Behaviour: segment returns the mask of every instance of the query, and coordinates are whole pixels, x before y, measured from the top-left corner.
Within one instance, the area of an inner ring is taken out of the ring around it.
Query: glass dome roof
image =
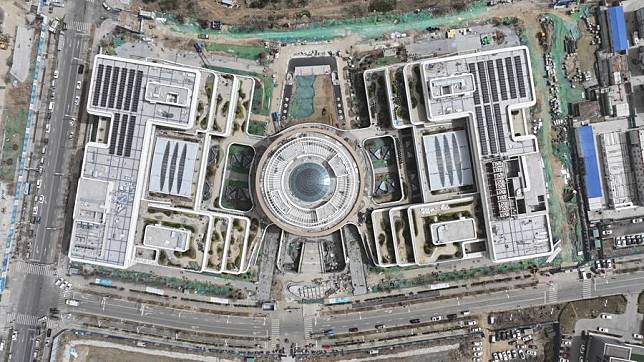
[[[289,176],[289,186],[294,196],[303,201],[308,203],[318,201],[328,194],[331,182],[329,172],[322,165],[315,163],[303,163],[294,168]]]

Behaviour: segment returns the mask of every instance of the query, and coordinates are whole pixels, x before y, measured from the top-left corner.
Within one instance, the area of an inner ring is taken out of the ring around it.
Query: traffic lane
[[[15,329],[18,333],[17,340],[13,342],[12,350],[13,356],[12,361],[29,361],[33,349],[36,332],[33,328],[26,326],[19,325]]]
[[[241,335],[245,333],[262,332],[268,333],[268,327],[265,318],[258,318],[222,315],[213,315],[165,307],[153,306],[123,300],[97,297],[73,293],[74,298],[80,300],[80,305],[72,310],[94,314],[114,315],[118,318],[128,317],[144,323],[147,318],[153,320],[152,324],[163,324],[192,330],[194,325],[217,333],[235,331]]]
[[[353,327],[367,327],[372,328],[378,323],[393,324],[408,324],[410,319],[419,318],[424,321],[430,319],[432,315],[438,314],[443,316],[465,310],[476,311],[513,308],[519,306],[524,307],[528,305],[543,304],[546,299],[544,289],[520,292],[512,293],[501,292],[486,296],[470,297],[450,302],[447,306],[445,301],[437,301],[430,304],[414,305],[407,307],[398,307],[381,310],[365,312],[356,312],[344,315],[330,316],[326,318],[322,318],[323,322],[318,324],[318,328],[322,331],[329,328],[347,329]]]
[[[644,272],[637,272],[629,275],[629,277],[619,278],[607,277],[606,279],[600,278],[595,279],[595,289],[598,293],[607,294],[620,292],[635,292],[644,288]]]
[[[64,164],[66,135],[68,131],[68,121],[64,118],[67,112],[63,112],[64,105],[73,104],[76,91],[75,87],[77,74],[74,60],[80,53],[80,47],[72,49],[71,45],[72,41],[68,41],[59,59],[58,65],[59,76],[57,81],[58,89],[63,89],[63,92],[58,91],[52,116],[50,120],[52,126],[50,130],[51,138],[47,152],[47,163],[41,180],[45,195],[45,199],[50,201],[41,211],[41,224],[37,227],[36,240],[34,247],[35,254],[31,258],[45,263],[51,248],[48,240],[52,240],[51,235],[53,230],[49,229],[58,217],[58,201],[55,196],[59,196],[60,177],[55,174],[61,174]],[[73,40],[76,32],[72,31],[70,37]],[[71,98],[69,90],[73,87]],[[79,44],[83,39],[78,39]]]

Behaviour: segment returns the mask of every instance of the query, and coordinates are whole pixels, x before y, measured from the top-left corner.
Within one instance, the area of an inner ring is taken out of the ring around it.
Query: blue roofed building
[[[591,125],[584,125],[576,129],[577,142],[578,152],[580,157],[583,161],[583,174],[584,186],[589,210],[597,210],[602,208],[603,195],[601,178],[593,129]]]
[[[622,6],[614,6],[607,9],[608,27],[610,38],[611,50],[614,52],[623,52],[628,49],[628,39],[626,30],[626,26],[624,14],[624,10]]]

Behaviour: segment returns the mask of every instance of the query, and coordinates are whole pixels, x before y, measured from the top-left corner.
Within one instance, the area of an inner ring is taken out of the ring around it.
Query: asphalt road
[[[62,178],[67,176],[69,157],[72,153],[68,148],[68,135],[71,128],[68,117],[78,118],[79,107],[74,104],[74,98],[82,92],[76,89],[76,81],[81,79],[77,71],[80,58],[84,60],[88,47],[89,35],[76,30],[71,24],[91,23],[99,17],[100,3],[95,4],[82,0],[78,0],[74,3],[69,0],[66,7],[65,22],[71,25],[65,33],[65,45],[63,51],[49,52],[49,57],[57,56],[56,60],[49,62],[48,67],[56,66],[59,72],[55,90],[55,106],[50,120],[46,121],[44,113],[39,114],[38,127],[42,127],[43,131],[46,123],[50,123],[49,139],[45,155],[42,174],[37,177],[41,179],[41,189],[33,191],[38,195],[44,195],[44,201],[38,205],[41,219],[36,228],[32,243],[31,262],[44,263],[52,263],[55,259],[56,244],[61,241],[64,214],[60,212],[65,204]],[[15,315],[26,316],[26,323],[16,320],[14,328],[18,333],[18,339],[11,345],[12,361],[32,361],[35,348],[35,337],[39,331],[33,321],[47,314],[50,308],[58,305],[58,290],[53,285],[53,277],[49,275],[13,273],[8,276],[8,288],[12,288],[10,295]],[[50,101],[48,92],[42,92],[40,102],[47,105]],[[40,159],[41,155],[34,152],[34,158]],[[50,84],[44,83],[44,89],[50,88]],[[45,81],[51,82],[50,77],[45,77]],[[49,74],[53,74],[53,69],[48,69]],[[74,128],[79,125],[75,121]]]
[[[72,298],[80,302],[79,306],[70,308],[70,312],[88,314],[107,317],[176,329],[192,331],[202,331],[224,335],[232,335],[252,337],[269,337],[270,322],[265,318],[257,318],[221,315],[202,313],[166,307],[148,305],[117,299],[103,298],[95,295],[72,292]]]
[[[589,280],[586,287],[577,277],[578,273],[558,274],[552,280],[556,280],[554,288],[544,285],[524,290],[513,290],[453,300],[445,300],[396,308],[383,309],[333,316],[324,316],[314,321],[313,332],[321,332],[330,328],[335,328],[336,332],[347,332],[349,328],[356,327],[361,330],[374,329],[376,324],[384,323],[388,326],[408,324],[410,319],[419,318],[426,321],[434,314],[443,315],[468,310],[472,312],[503,310],[528,307],[622,293],[636,293],[644,288],[644,272],[629,274],[622,274]]]

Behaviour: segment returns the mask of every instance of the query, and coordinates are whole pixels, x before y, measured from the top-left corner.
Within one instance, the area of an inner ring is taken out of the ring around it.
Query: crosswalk
[[[313,318],[309,317],[304,317],[304,332],[305,339],[310,339],[313,328]]]
[[[7,316],[10,317],[7,319],[15,321],[15,325],[16,324],[27,326],[35,326],[39,324],[38,318],[39,320],[41,317],[19,313],[11,313]]]
[[[279,319],[272,319],[271,322],[271,339],[274,343],[280,336],[280,323]]]
[[[583,299],[587,299],[591,297],[592,295],[592,281],[589,279],[585,279],[582,283],[582,297]]]
[[[558,303],[558,286],[555,282],[549,286],[547,294],[547,303],[549,304],[553,304]]]
[[[87,22],[75,21],[71,21],[68,25],[68,29],[72,29],[77,31],[80,32],[88,32],[91,28],[91,24]]]
[[[54,276],[54,270],[50,269],[50,267],[46,265],[37,264],[29,263],[23,261],[19,261],[13,264],[13,271],[16,272],[27,274],[46,276]]]

